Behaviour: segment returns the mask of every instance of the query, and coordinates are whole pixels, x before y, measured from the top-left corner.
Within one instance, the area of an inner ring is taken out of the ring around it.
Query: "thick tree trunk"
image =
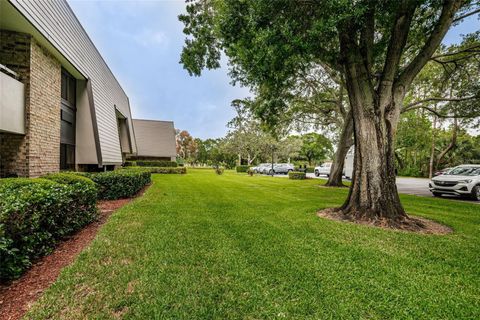
[[[404,68],[400,68],[402,63],[409,32],[418,5],[417,1],[400,1],[392,28],[384,63],[378,82],[374,80],[372,63],[369,58],[374,48],[375,22],[373,14],[365,15],[365,24],[358,28],[358,22],[348,19],[339,24],[339,39],[342,65],[354,123],[355,151],[353,179],[348,198],[339,210],[345,215],[357,220],[367,220],[397,226],[410,220],[402,207],[396,187],[394,152],[394,142],[402,104],[407,90],[413,80],[429,60],[438,47],[451,24],[458,9],[463,5],[465,1],[443,1],[441,13],[428,37],[420,51]]]
[[[388,221],[401,221],[407,216],[402,206],[397,192],[394,161],[394,138],[388,120],[380,116],[360,114],[354,118],[355,134],[355,145],[354,168],[352,183],[348,198],[341,209],[345,215],[349,215],[357,219],[374,221],[385,219]]]
[[[344,186],[342,181],[343,171],[345,159],[349,150],[354,143],[353,136],[353,124],[352,113],[350,109],[344,121],[344,125],[341,132],[336,151],[326,186],[336,187],[340,187]]]
[[[392,226],[406,220],[407,216],[401,204],[396,185],[394,149],[394,140],[404,94],[403,90],[392,88],[384,94],[378,94],[369,81],[366,73],[358,73],[363,70],[356,66],[346,67],[346,81],[353,118],[355,145],[354,167],[351,187],[347,200],[340,209],[343,214],[357,220],[366,220],[376,222],[384,222]]]

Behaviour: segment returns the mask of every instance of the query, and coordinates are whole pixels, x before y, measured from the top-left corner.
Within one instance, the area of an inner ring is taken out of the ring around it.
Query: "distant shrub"
[[[295,170],[299,172],[314,173],[314,169],[316,168],[312,167],[308,167],[308,165],[305,169],[305,166],[299,165],[301,166],[297,166],[296,165]]]
[[[417,177],[421,177],[425,176],[419,168],[415,167],[406,167],[399,170],[398,171],[398,175],[403,176]]]
[[[306,179],[306,174],[304,172],[300,172],[292,171],[288,173],[288,175],[289,179],[296,180],[301,180]]]
[[[136,170],[134,169],[147,170],[151,172],[149,173],[156,174],[154,173],[163,174],[186,174],[187,172],[187,168],[185,167],[135,167],[130,167],[125,170]]]
[[[137,166],[137,165],[136,161],[125,161],[124,166],[127,167]]]
[[[236,166],[236,172],[239,173],[246,173],[250,167],[251,166],[245,165],[239,165],[241,166]]]
[[[141,161],[137,160],[136,163],[137,166],[142,167],[177,167],[178,165],[176,161],[157,160],[153,161]]]
[[[140,191],[143,187],[151,182],[151,174],[149,170],[142,169],[138,168],[139,169],[127,169],[95,173],[82,174],[92,179],[98,185],[98,198],[101,199],[111,200],[131,197]]]
[[[96,187],[94,183],[86,178],[72,174],[52,174],[44,178],[30,179],[24,178],[0,179],[0,280],[4,281],[18,277],[30,266],[33,260],[51,252],[57,241],[74,232],[95,219],[97,214],[96,205]]]
[[[215,167],[215,173],[218,175],[222,175],[224,172],[224,168],[222,167]]]
[[[250,168],[248,168],[247,173],[249,176],[253,176],[255,172],[253,172],[255,171]]]

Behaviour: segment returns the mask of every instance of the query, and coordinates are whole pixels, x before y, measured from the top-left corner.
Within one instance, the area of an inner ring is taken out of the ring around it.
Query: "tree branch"
[[[480,8],[477,9],[462,15],[455,18],[454,19],[453,21],[454,23],[459,21],[465,18],[475,14],[478,13],[480,13]]]
[[[457,102],[469,100],[479,97],[475,96],[469,96],[467,97],[458,98],[456,97],[452,98],[442,97],[433,97],[424,99],[411,103],[404,107],[403,113],[404,112],[409,111],[418,108],[414,108],[417,106],[427,102],[433,102],[431,101],[440,102],[446,101]]]
[[[404,88],[408,87],[416,76],[430,59],[440,44],[453,21],[453,18],[455,14],[464,2],[460,0],[445,0],[444,3],[441,14],[432,32],[422,48],[415,58],[410,63],[404,70],[397,79],[396,84],[404,87]]]
[[[417,109],[423,109],[428,111],[433,114],[439,118],[448,119],[455,119],[470,118],[470,116],[468,115],[460,115],[452,114],[454,115],[443,114],[439,112],[432,108],[426,106],[420,105],[418,105],[407,110],[407,109],[402,110],[401,113],[407,112],[410,111]]]
[[[415,1],[409,1],[403,0],[397,13],[396,19],[392,29],[392,34],[389,43],[385,60],[385,64],[383,70],[380,81],[380,95],[383,96],[383,93],[389,91],[393,84],[393,82],[404,48],[405,48],[411,23],[413,18],[416,6]]]
[[[480,51],[480,44],[476,44],[476,45],[466,48],[459,50],[455,52],[448,53],[436,55],[431,57],[431,59],[436,59],[444,57],[454,56],[459,54],[462,53],[479,53]]]
[[[375,8],[373,3],[371,3],[369,8],[364,16],[365,20],[364,25],[360,32],[360,50],[364,58],[364,62],[367,70],[370,75],[372,74],[372,57],[373,53],[372,52],[374,44],[374,32],[375,22],[374,18],[375,12]]]

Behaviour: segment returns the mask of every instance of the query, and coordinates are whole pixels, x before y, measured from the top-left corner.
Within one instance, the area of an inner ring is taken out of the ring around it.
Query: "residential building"
[[[174,123],[171,121],[143,120],[137,119],[133,119],[133,125],[135,129],[135,134],[137,149],[137,153],[128,156],[129,159],[136,160],[167,160],[176,161],[176,148]]]
[[[122,164],[128,154],[135,154],[137,150],[128,96],[119,83],[65,0],[0,0],[0,177],[11,176],[35,177],[47,173],[62,170],[90,170],[109,169]]]

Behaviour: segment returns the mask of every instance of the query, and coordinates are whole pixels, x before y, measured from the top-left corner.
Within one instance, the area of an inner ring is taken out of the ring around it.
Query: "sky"
[[[250,96],[249,89],[238,86],[232,86],[225,61],[220,69],[209,71],[204,71],[201,77],[191,77],[179,62],[180,56],[184,41],[183,26],[177,16],[185,11],[185,4],[183,0],[130,1],[110,0],[97,1],[89,0],[68,0],[70,5],[79,20],[129,97],[133,116],[140,119],[173,120],[176,128],[189,131],[193,136],[204,139],[224,136],[227,131],[226,123],[236,115],[230,105],[232,100]],[[445,44],[459,43],[461,35],[480,29],[480,22],[476,16],[471,16],[459,25],[451,29],[444,39]]]

